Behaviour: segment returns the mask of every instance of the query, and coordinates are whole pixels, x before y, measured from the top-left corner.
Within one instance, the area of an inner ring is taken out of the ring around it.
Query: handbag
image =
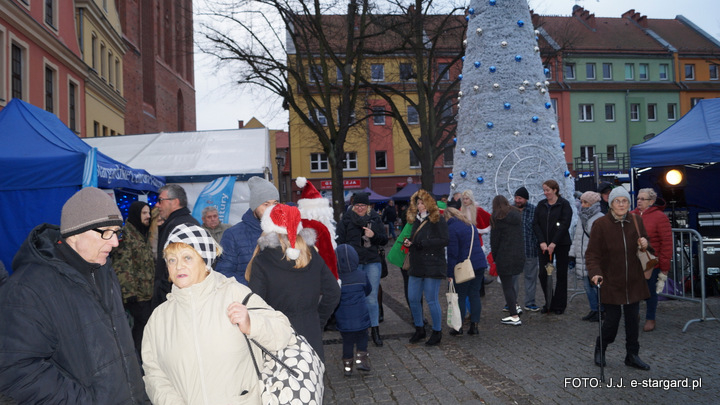
[[[402,270],[408,271],[410,268],[410,253],[409,250],[404,259],[402,267]],[[415,236],[420,230],[428,221],[423,221],[413,235],[411,237],[411,242],[414,241]]]
[[[641,263],[644,273],[645,280],[650,278],[654,269],[658,264],[658,258],[646,250],[638,246],[637,255]],[[635,216],[631,214],[634,225],[639,236],[641,235],[637,223]]]
[[[470,248],[467,259],[459,263],[454,266],[454,281],[459,284],[466,282],[475,278],[475,275],[472,263],[470,259],[474,242],[475,230],[474,226],[471,225],[471,243]]]
[[[449,284],[448,291],[446,295],[448,305],[447,314],[447,325],[454,330],[459,331],[462,327],[462,317],[460,311],[458,300],[458,295],[456,292],[454,282],[450,280]]]
[[[324,384],[323,377],[325,369],[324,364],[316,352],[304,337],[294,331],[287,346],[274,353],[263,346],[254,339],[250,339],[244,334],[261,387],[261,401],[262,405],[279,404],[323,404]],[[260,366],[252,349],[251,343],[258,347],[263,352]],[[245,306],[253,292],[245,297],[242,303]]]
[[[378,253],[381,261],[381,278],[384,278],[388,276],[388,267],[385,256],[385,251],[382,247],[378,249]]]

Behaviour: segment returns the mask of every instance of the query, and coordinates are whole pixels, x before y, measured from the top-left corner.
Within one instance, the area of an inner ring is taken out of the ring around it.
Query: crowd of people
[[[454,282],[462,320],[469,316],[468,335],[478,335],[485,276],[491,257],[502,285],[508,316],[499,319],[503,324],[520,327],[522,310],[558,316],[566,312],[568,268],[574,262],[576,277],[582,279],[590,308],[583,321],[603,322],[594,353],[594,364],[605,366],[605,349],[615,340],[620,320],[624,316],[626,340],[626,365],[645,370],[650,368],[639,356],[639,303],[646,299],[645,332],[656,329],[657,287],[669,270],[672,249],[671,230],[660,199],[652,188],[638,191],[636,211],[630,211],[630,196],[624,187],[605,187],[580,194],[575,227],[573,207],[554,179],[542,183],[543,199],[533,206],[528,190],[521,186],[510,201],[502,194],[493,199],[490,213],[478,205],[470,189],[437,200],[423,188],[414,193],[405,207],[390,203],[378,213],[365,193],[354,193],[350,207],[335,224],[331,204],[305,179],[297,179],[303,195],[297,205],[280,204],[278,190],[264,178],[254,177],[249,179],[250,207],[237,225],[222,224],[215,206],[202,211],[202,224],[190,215],[185,189],[173,183],[160,188],[155,209],[141,200],[130,205],[125,221],[114,201],[104,191],[90,187],[78,191],[63,206],[60,225],[41,224],[32,231],[14,259],[12,277],[0,273],[0,398],[23,403],[39,402],[165,404],[192,403],[259,403],[262,388],[253,359],[263,356],[260,349],[249,344],[249,338],[274,352],[286,346],[294,333],[301,334],[324,362],[323,331],[331,322],[341,334],[343,375],[372,371],[368,343],[383,347],[379,326],[382,321],[381,280],[385,260],[401,269],[407,303],[415,329],[408,342],[434,346],[441,343],[444,320],[439,297],[442,281]],[[658,268],[644,273],[635,250],[648,250],[659,257]],[[474,277],[455,284],[457,266],[469,260]],[[545,297],[541,307],[536,304],[536,287],[538,279]],[[450,336],[463,336],[465,327],[449,330]],[[385,246],[395,240],[386,258]]]

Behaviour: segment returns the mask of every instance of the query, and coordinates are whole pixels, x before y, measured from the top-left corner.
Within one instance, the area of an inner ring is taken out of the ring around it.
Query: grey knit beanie
[[[608,198],[608,204],[612,205],[614,199],[619,197],[623,197],[627,198],[628,201],[631,201],[630,196],[628,192],[624,187],[620,186],[612,189]]]
[[[257,176],[249,178],[248,183],[250,191],[250,208],[253,212],[261,205],[267,201],[272,200],[279,200],[279,193],[275,186],[270,182],[260,177]]]
[[[123,221],[122,216],[115,202],[106,192],[94,187],[86,187],[74,194],[63,206],[61,216],[61,235],[65,238],[82,233],[95,228],[111,226],[123,226]]]

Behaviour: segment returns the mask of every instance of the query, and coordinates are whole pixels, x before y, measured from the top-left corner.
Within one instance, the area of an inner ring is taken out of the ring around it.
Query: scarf
[[[584,228],[586,226],[588,221],[596,214],[601,211],[601,207],[599,201],[588,207],[581,207],[579,214],[579,217]]]

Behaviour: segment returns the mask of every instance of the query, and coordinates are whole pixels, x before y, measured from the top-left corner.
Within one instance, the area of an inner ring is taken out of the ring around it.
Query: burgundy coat
[[[637,241],[641,235],[649,240],[641,218],[635,215],[640,234],[638,234],[629,214],[622,220],[616,220],[609,211],[605,216],[597,219],[594,223],[591,231],[585,258],[588,274],[591,279],[600,274],[603,278],[600,295],[602,303],[607,304],[621,305],[634,303],[649,298],[650,295],[641,263],[637,256]],[[653,248],[648,244],[648,250],[654,253]]]
[[[664,206],[654,205],[641,212],[637,209],[633,210],[632,213],[641,216],[649,237],[649,242],[653,247],[659,260],[659,266],[662,272],[667,274],[670,270],[673,245],[672,231],[669,219],[663,212]]]

